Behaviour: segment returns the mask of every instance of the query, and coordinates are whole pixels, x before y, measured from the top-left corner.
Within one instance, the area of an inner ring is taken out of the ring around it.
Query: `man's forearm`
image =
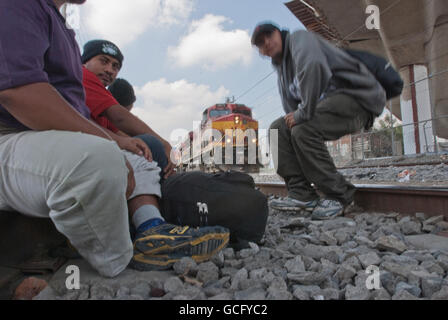
[[[142,134],[149,134],[157,138],[164,144],[170,144],[161,137],[145,123],[137,117],[120,105],[116,105],[109,108],[104,112],[105,115],[118,129],[131,136],[136,136]]]
[[[0,104],[19,121],[26,126],[33,130],[39,131],[50,130],[56,130],[80,132],[97,136],[110,140],[112,139],[107,133],[98,126],[95,125],[85,118],[78,112],[48,83],[36,83],[11,89],[0,91]]]

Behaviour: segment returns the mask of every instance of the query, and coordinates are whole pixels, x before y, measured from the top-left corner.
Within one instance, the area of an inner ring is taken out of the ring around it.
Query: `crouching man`
[[[271,129],[278,130],[278,148],[273,148],[278,154],[277,173],[284,178],[288,189],[289,198],[271,201],[271,207],[278,209],[303,209],[311,211],[314,219],[331,219],[344,213],[344,208],[353,201],[355,187],[338,172],[324,142],[334,140],[371,126],[375,117],[379,116],[383,111],[386,101],[385,91],[367,67],[344,51],[334,46],[314,33],[303,30],[294,32],[282,31],[275,25],[270,23],[262,23],[255,28],[252,37],[252,44],[256,46],[262,56],[269,57],[278,76],[278,85],[285,115],[272,123]],[[315,188],[322,192],[325,196],[320,200]]]

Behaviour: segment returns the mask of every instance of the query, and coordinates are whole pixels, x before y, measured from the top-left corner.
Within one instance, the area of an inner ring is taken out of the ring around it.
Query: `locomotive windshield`
[[[210,111],[210,117],[213,118],[219,117],[231,114],[231,110],[229,109],[223,109],[219,110],[215,109]]]

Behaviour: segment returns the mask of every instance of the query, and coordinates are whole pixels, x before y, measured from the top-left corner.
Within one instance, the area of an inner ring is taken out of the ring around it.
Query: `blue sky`
[[[200,120],[200,114],[207,107],[224,101],[227,96],[239,97],[256,83],[273,71],[269,60],[260,57],[257,51],[250,46],[250,35],[257,22],[268,20],[276,22],[280,27],[292,30],[302,29],[302,25],[283,3],[287,1],[268,0],[88,0],[81,8],[81,22],[78,31],[78,41],[81,46],[88,40],[101,38],[113,41],[119,46],[125,57],[124,65],[119,76],[125,78],[133,84],[136,90],[138,99],[133,112],[165,138],[169,140],[174,129],[192,130],[194,120]],[[272,121],[283,114],[276,86],[276,75],[273,74],[260,84],[237,101],[253,108],[255,116],[260,122],[260,128],[268,128]]]

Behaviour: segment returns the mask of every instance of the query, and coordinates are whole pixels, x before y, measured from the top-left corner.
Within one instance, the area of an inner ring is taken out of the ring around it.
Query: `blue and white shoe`
[[[304,210],[307,211],[311,211],[315,208],[318,203],[318,199],[313,200],[309,201],[302,201],[289,197],[285,197],[287,198],[272,200],[269,204],[269,206],[273,209],[284,211],[300,211]]]
[[[327,220],[332,219],[343,214],[345,208],[342,203],[336,200],[325,199],[321,199],[318,203],[316,207],[314,209],[311,216],[313,220]]]

